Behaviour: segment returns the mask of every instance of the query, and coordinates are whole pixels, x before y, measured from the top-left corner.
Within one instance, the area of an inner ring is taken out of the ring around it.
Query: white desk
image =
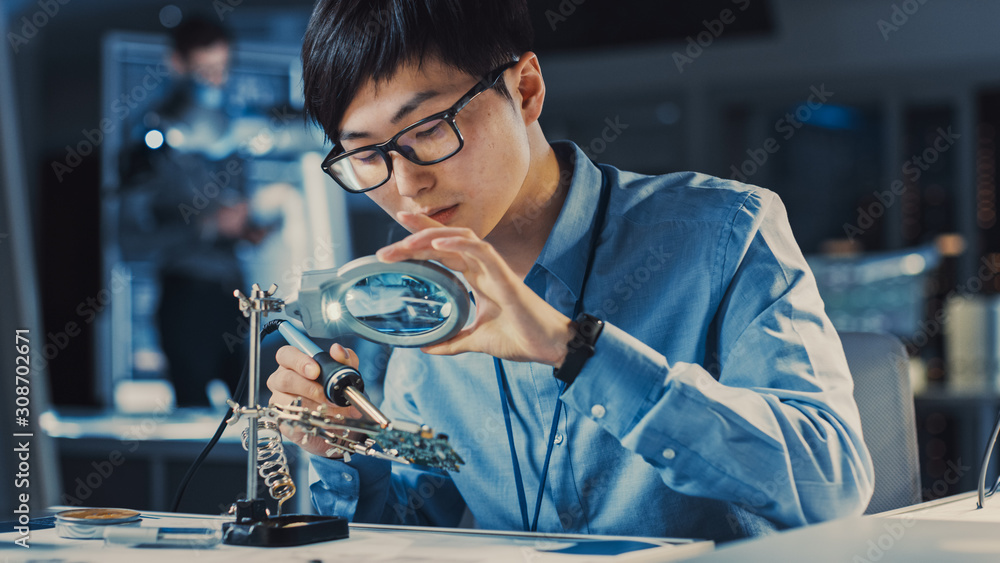
[[[880,514],[879,517],[886,517],[909,518],[925,520],[965,522],[985,522],[1000,523],[1000,496],[986,500],[986,508],[977,510],[978,495],[976,491],[972,491]]]
[[[188,560],[193,563],[235,561],[244,563],[286,561],[298,563],[383,561],[427,563],[524,561],[534,563],[688,561],[699,563],[723,562],[772,563],[777,561],[842,562],[849,563],[1000,562],[1000,497],[987,502],[987,509],[976,510],[976,493],[968,493],[873,516],[846,519],[788,531],[764,538],[726,544],[713,551],[711,542],[676,543],[663,539],[507,533],[352,524],[349,539],[289,548],[255,548],[221,545],[206,550],[106,547],[102,540],[71,540],[59,538],[53,529],[33,531],[29,550],[12,545],[17,533],[0,534],[0,562],[9,563],[37,560],[82,563],[152,563]],[[567,555],[546,551],[585,542],[606,539],[656,542],[657,547],[615,556]],[[143,525],[189,527],[223,522],[225,518],[144,512]]]
[[[907,563],[1000,562],[1000,534],[997,527],[1000,522],[1000,497],[988,500],[985,509],[976,510],[976,492],[958,495],[873,516],[846,519],[788,531],[765,538],[727,544],[711,553],[696,557],[690,561],[701,563],[715,562],[768,563],[779,561],[795,561],[853,563]]]
[[[712,542],[669,541],[664,539],[505,533],[381,526],[351,525],[349,538],[330,542],[287,548],[257,548],[223,545],[202,549],[181,549],[105,546],[103,540],[76,540],[59,538],[54,529],[36,530],[31,533],[30,550],[14,545],[17,532],[0,534],[0,561],[7,563],[35,561],[57,561],[69,563],[149,563],[187,561],[193,563],[235,561],[242,563],[289,562],[300,563],[323,562],[353,563],[381,561],[427,563],[471,562],[494,563],[518,561],[540,563],[675,561],[712,550]],[[640,541],[654,543],[656,547],[613,556],[568,555],[547,551],[602,540]],[[195,527],[220,524],[225,518],[144,512],[142,526]]]

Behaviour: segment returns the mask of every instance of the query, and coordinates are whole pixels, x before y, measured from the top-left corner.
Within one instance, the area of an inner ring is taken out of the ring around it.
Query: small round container
[[[105,529],[109,526],[138,526],[141,520],[140,513],[134,510],[105,508],[70,509],[55,514],[57,534],[61,537],[72,539],[103,539]]]

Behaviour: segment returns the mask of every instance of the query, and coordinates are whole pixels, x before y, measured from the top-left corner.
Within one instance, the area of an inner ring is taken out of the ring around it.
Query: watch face
[[[594,345],[603,328],[604,322],[589,314],[581,313],[576,320],[576,334],[568,345],[568,351],[561,368],[554,371],[554,377],[568,384],[572,383],[583,368],[586,362],[595,353]]]
[[[582,338],[586,343],[593,347],[603,328],[604,323],[599,319],[586,313],[581,313],[577,320],[577,327],[578,336]]]

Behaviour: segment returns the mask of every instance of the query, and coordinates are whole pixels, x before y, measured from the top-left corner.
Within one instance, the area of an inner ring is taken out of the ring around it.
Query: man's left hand
[[[414,233],[403,240],[379,250],[376,254],[381,261],[389,263],[407,260],[433,260],[463,275],[472,289],[476,304],[476,316],[473,322],[448,341],[422,348],[425,353],[440,355],[452,355],[464,352],[479,352],[514,361],[532,361],[560,367],[573,334],[570,320],[532,291],[513,271],[492,245],[481,239],[470,229],[445,226],[425,215],[400,212],[396,219]]]

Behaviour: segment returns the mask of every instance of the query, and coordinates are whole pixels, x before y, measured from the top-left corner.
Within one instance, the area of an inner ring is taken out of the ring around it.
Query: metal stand
[[[262,410],[258,402],[260,378],[260,341],[261,319],[270,312],[280,312],[284,305],[282,300],[272,297],[278,287],[274,284],[265,292],[255,283],[249,297],[237,289],[233,295],[238,298],[240,310],[250,321],[250,337],[248,399],[246,407],[234,406],[234,421],[241,416],[248,417],[247,447],[248,455],[246,499],[236,501],[236,522],[223,524],[223,542],[228,544],[269,547],[293,546],[345,538],[349,535],[347,520],[340,517],[305,515],[280,515],[272,518],[266,509],[264,500],[257,498],[258,476],[258,423]]]

